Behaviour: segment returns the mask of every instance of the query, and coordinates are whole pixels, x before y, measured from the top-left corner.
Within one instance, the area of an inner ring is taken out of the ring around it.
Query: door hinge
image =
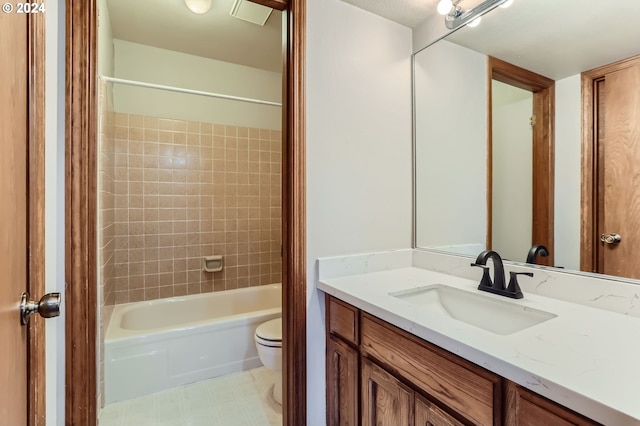
[[[535,114],[530,117],[530,126],[533,127],[536,125],[536,116]]]

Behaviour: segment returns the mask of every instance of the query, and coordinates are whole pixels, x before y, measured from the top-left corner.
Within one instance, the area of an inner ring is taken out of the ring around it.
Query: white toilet
[[[264,366],[271,370],[275,371],[276,375],[273,392],[273,397],[277,403],[282,404],[282,319],[278,318],[263,323],[257,327],[255,334],[255,341],[259,357]]]

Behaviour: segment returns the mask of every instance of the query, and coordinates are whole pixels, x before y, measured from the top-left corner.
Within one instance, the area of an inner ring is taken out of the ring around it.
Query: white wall
[[[580,263],[580,203],[581,181],[581,78],[579,74],[555,82],[556,109],[555,128],[555,186],[554,203],[555,207],[554,236],[555,252],[554,259],[555,265],[579,271]]]
[[[485,246],[487,211],[486,205],[487,121],[486,107],[487,103],[487,68],[485,55],[446,41],[440,41],[415,56],[416,154],[416,168],[417,246],[422,247],[462,246]]]
[[[525,90],[493,80],[492,85],[492,148],[493,152],[492,171],[493,188],[492,193],[492,249],[498,251],[503,258],[514,261],[524,262],[532,243],[532,170],[533,166],[532,149],[532,129],[530,123],[533,107],[533,94]]]
[[[411,30],[338,0],[307,0],[306,88],[307,130],[306,134],[307,180],[307,299],[307,415],[309,426],[325,425],[325,376],[324,309],[323,296],[317,289],[317,257],[411,247]]]
[[[45,110],[45,291],[50,292],[59,292],[64,295],[65,285],[64,262],[64,181],[65,147],[64,143],[65,115],[65,15],[64,2],[56,2],[48,1],[45,22],[46,27]],[[65,405],[65,333],[64,296],[59,317],[45,321],[46,345],[46,424],[51,426],[55,425],[64,426]]]
[[[114,72],[114,45],[109,11],[107,5],[107,0],[98,0],[98,22],[97,59],[97,66],[99,75],[113,76]]]
[[[437,13],[434,13],[413,29],[412,38],[413,51],[414,53],[418,52],[439,39],[452,32],[445,26],[445,17]]]
[[[244,66],[115,39],[115,77],[152,83],[281,103],[282,94],[282,74]],[[281,107],[204,97],[191,94],[183,94],[153,89],[113,84],[115,112],[149,115],[186,120],[202,121],[249,127],[263,128],[277,130],[281,130]]]

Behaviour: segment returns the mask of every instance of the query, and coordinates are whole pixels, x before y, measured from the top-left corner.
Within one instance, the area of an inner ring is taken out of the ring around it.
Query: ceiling
[[[365,10],[410,28],[415,28],[433,14],[436,13],[436,8],[439,0],[342,0],[343,2],[348,3]],[[481,0],[460,0],[459,5],[465,9],[471,9],[483,1]]]
[[[465,27],[447,36],[447,40],[487,55],[495,57],[556,80],[625,58],[640,54],[640,46],[637,42],[640,38],[640,0],[618,0],[614,2],[599,0],[516,0],[509,8],[497,8],[484,17],[482,23],[476,28]],[[411,28],[415,28],[435,13],[438,0],[341,0],[348,3]],[[459,5],[464,9],[473,8],[483,0],[462,0]],[[423,47],[414,45],[415,51]],[[444,16],[441,24],[444,28]],[[423,46],[430,41],[425,40]]]
[[[415,27],[436,11],[436,6],[439,0],[341,0],[357,7],[411,28]]]
[[[613,2],[597,0],[516,0],[511,7],[504,9],[498,8],[488,14],[477,28],[464,28],[448,36],[447,40],[485,54],[495,57],[550,78],[556,80],[639,54],[640,26],[638,22],[640,11],[639,0],[617,0]]]
[[[207,13],[200,15],[192,13],[186,6],[183,0],[107,0],[113,36],[114,38],[247,66],[280,73],[282,69],[282,39],[281,12],[274,9],[264,27],[230,16],[234,0],[213,0],[211,9]]]
[[[555,79],[635,54],[634,43],[621,43],[617,40],[640,40],[640,33],[638,0],[616,0],[613,10],[610,2],[599,0],[516,0],[511,7],[492,11],[476,29],[464,28],[448,36],[449,40],[486,54],[491,55]],[[107,0],[114,38],[277,72],[282,71],[282,13],[274,10],[265,25],[261,26],[238,19],[229,15],[234,0],[213,0],[211,10],[202,16],[189,11],[182,0]],[[435,13],[438,0],[341,0],[410,28],[415,28]],[[482,0],[462,0],[460,6],[469,10]]]

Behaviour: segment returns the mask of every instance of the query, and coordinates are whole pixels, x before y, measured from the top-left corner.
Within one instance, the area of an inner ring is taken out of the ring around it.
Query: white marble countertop
[[[320,277],[318,285],[319,289],[516,383],[601,423],[611,425],[640,425],[640,318],[633,317],[525,292],[524,299],[516,300],[476,290],[479,282],[415,267],[400,267],[390,270],[329,278]],[[442,284],[555,314],[557,317],[509,335],[496,334],[452,318],[438,310],[432,310],[389,295],[390,293],[434,284]]]

